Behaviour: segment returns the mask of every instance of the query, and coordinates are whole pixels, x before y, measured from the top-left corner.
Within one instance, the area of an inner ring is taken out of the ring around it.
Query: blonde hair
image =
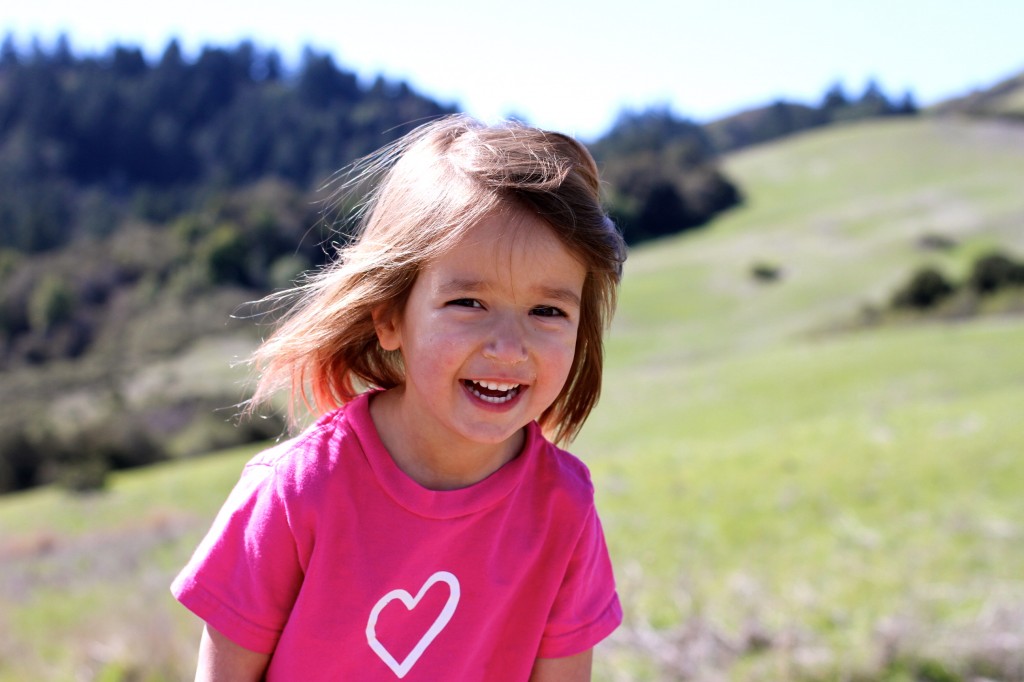
[[[376,184],[357,213],[358,226],[352,238],[339,247],[335,260],[293,290],[264,299],[276,304],[286,302],[292,305],[275,332],[258,348],[252,359],[259,373],[250,411],[284,389],[290,394],[292,423],[299,404],[316,416],[354,399],[364,387],[392,388],[403,382],[404,374],[400,353],[384,351],[378,344],[372,311],[385,307],[399,313],[422,265],[460,241],[482,218],[495,211],[527,211],[540,217],[586,268],[575,356],[566,382],[556,400],[541,415],[539,423],[556,442],[570,441],[582,426],[600,395],[603,358],[603,335],[613,313],[626,248],[621,236],[601,207],[598,168],[585,146],[567,136],[511,122],[490,126],[459,114],[426,124],[353,166],[339,183],[335,205],[368,184]]]

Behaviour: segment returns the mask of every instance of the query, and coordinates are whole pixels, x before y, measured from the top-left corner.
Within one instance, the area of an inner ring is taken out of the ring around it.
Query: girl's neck
[[[400,408],[400,388],[375,394],[370,401],[370,414],[383,445],[399,469],[422,487],[438,491],[454,490],[469,487],[485,479],[517,456],[525,443],[525,429],[520,429],[511,439],[498,443],[455,442],[450,438],[432,438],[430,433],[423,433],[409,427]]]

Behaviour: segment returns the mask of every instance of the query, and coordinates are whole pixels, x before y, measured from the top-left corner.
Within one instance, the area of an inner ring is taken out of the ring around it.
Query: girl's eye
[[[537,306],[531,312],[532,314],[541,317],[566,317],[565,311],[552,306]]]
[[[480,302],[475,299],[467,298],[460,298],[448,302],[447,305],[462,307],[477,308],[482,308]]]

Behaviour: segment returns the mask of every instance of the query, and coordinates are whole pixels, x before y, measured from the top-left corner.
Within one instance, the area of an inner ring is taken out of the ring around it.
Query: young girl
[[[362,214],[358,235],[341,248],[336,261],[298,289],[298,303],[254,356],[261,373],[253,401],[258,405],[283,388],[320,418],[304,433],[253,458],[206,537],[171,589],[177,598],[205,621],[196,680],[294,680],[557,681],[590,680],[591,648],[618,626],[622,617],[588,471],[579,460],[547,441],[568,442],[578,431],[598,399],[602,369],[602,335],[612,314],[626,246],[600,206],[598,168],[584,147],[569,137],[512,123],[491,127],[458,115],[422,126],[377,155],[363,175],[381,178]]]

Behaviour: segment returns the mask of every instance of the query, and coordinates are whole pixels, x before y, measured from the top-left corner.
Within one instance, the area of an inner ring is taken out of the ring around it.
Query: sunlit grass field
[[[604,396],[573,450],[590,463],[626,610],[626,625],[597,651],[597,680],[876,680],[1024,679],[1024,317],[991,313],[955,322],[903,319],[876,327],[851,325],[865,305],[883,305],[894,287],[922,263],[931,262],[962,278],[976,255],[996,246],[1024,255],[1024,127],[961,121],[914,120],[853,125],[804,135],[733,156],[725,166],[746,194],[746,205],[702,231],[638,248],[629,257],[617,321],[610,336]],[[190,677],[200,626],[171,599],[166,587],[208,525],[252,448],[115,476],[106,492],[77,498],[50,489],[0,498],[0,680],[175,680]],[[759,261],[779,266],[780,280],[758,284],[749,271]],[[929,234],[957,241],[949,251],[924,251],[918,242]]]
[[[754,627],[772,643],[759,658],[830,671],[871,669],[890,644],[909,654],[956,660],[950,644],[989,646],[975,640],[1006,634],[979,631],[985,617],[1012,617],[1018,653],[1024,630],[1024,438],[1019,427],[1024,394],[1024,322],[993,320],[948,328],[902,328],[790,346],[646,374],[612,375],[630,388],[609,393],[585,441],[596,454],[593,464],[606,526],[632,617],[661,631],[652,641],[623,637],[613,652],[634,662],[656,658],[687,624],[699,623],[716,635],[742,640]],[[673,679],[670,656],[648,679]],[[769,679],[761,665],[750,679]],[[723,646],[717,655],[732,659],[735,653]],[[888,640],[883,637],[885,627],[899,628]]]

